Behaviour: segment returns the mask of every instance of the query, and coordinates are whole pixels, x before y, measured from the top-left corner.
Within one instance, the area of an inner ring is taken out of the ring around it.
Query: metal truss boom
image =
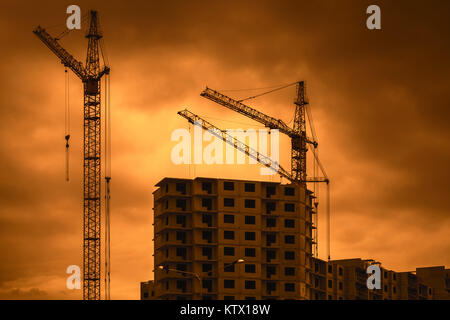
[[[178,114],[188,120],[191,124],[199,126],[238,150],[244,153],[255,160],[262,165],[269,168],[280,175],[282,177],[293,183],[299,182],[295,180],[287,170],[267,156],[261,153],[229,134],[224,130],[217,127],[206,120],[186,109],[185,110],[179,111]],[[324,177],[317,177],[313,178],[307,178],[304,182],[327,182],[328,179]]]

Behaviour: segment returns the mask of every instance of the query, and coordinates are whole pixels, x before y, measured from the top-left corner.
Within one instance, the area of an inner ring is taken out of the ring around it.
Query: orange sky
[[[82,292],[65,289],[66,266],[81,263],[82,241],[82,89],[80,81],[72,74],[70,80],[72,123],[70,183],[64,181],[64,69],[57,59],[30,31],[39,24],[44,27],[62,25],[47,30],[54,35],[63,30],[68,4],[79,4],[83,11],[93,8],[99,11],[111,68],[112,116],[112,238],[112,299],[138,299],[139,282],[152,279],[152,194],[155,184],[164,177],[193,177],[194,167],[172,165],[169,152],[176,143],[169,141],[172,130],[188,127],[187,122],[175,113],[186,107],[222,128],[258,128],[259,124],[198,96],[206,85],[219,90],[263,87],[305,80],[320,145],[320,156],[332,181],[332,258],[371,258],[381,261],[385,267],[400,271],[412,270],[419,266],[450,265],[449,162],[450,45],[448,31],[449,3],[436,1],[376,1],[382,10],[382,31],[368,31],[365,26],[365,9],[374,1],[283,1],[166,1],[100,1],[93,7],[91,1],[4,1],[0,20],[3,45],[0,55],[1,84],[0,89],[0,165],[0,298],[78,299]],[[251,101],[251,105],[288,123],[293,117],[294,88]],[[261,179],[258,165],[235,166],[195,166],[195,176]],[[84,62],[87,43],[82,31],[74,31],[60,42],[63,46]],[[286,138],[281,139],[281,164],[289,169],[290,148]],[[321,257],[325,259],[324,224],[321,218],[319,241]],[[223,92],[240,99],[255,92]]]

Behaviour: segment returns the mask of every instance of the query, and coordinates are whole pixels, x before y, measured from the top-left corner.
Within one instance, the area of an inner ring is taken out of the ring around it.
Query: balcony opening
[[[267,266],[266,273],[267,278],[269,278],[270,279],[272,275],[276,275],[276,267],[274,266]]]
[[[208,214],[203,214],[202,217],[202,223],[207,224],[208,227],[212,227],[212,216]]]
[[[181,211],[186,211],[186,200],[184,199],[177,199],[176,202],[176,207],[181,209]]]
[[[295,188],[291,187],[285,187],[284,190],[284,194],[287,196],[295,196]]]
[[[184,195],[186,194],[186,183],[176,183],[176,191],[179,192]]]
[[[204,240],[208,242],[208,243],[212,243],[212,232],[210,231],[202,231],[202,240]]]
[[[274,202],[270,202],[266,203],[266,214],[271,214],[271,212],[276,210],[276,203]]]
[[[212,199],[208,198],[202,198],[202,207],[207,208],[208,211],[212,210]]]
[[[276,243],[276,234],[274,233],[269,233],[267,234],[266,235],[266,244],[267,246],[271,246],[272,243]]]
[[[212,183],[210,182],[202,182],[202,191],[206,191],[209,194],[213,193],[212,192]]]
[[[277,194],[276,193],[276,187],[274,186],[267,186],[266,189],[266,197],[269,198],[273,195]]]

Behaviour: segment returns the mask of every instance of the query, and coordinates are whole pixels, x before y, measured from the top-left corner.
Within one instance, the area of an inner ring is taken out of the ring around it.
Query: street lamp
[[[160,265],[157,267],[161,270],[163,270],[175,272],[183,274],[188,274],[193,275],[199,280],[200,288],[200,298],[202,295],[202,286],[203,286],[201,277],[200,276],[198,273],[188,271],[184,271],[176,269],[169,268],[165,266],[161,265]]]
[[[234,264],[239,264],[244,262],[246,261],[242,258],[238,258],[238,259],[234,261],[231,263],[224,265],[224,270],[225,272],[227,268],[236,265]],[[240,271],[238,274],[238,279],[240,276]],[[233,271],[234,273],[234,270]]]
[[[236,260],[231,263],[225,264],[224,266],[224,270],[225,270],[230,267],[236,265],[234,264],[239,264],[245,262],[245,260],[241,258],[240,258]]]
[[[233,265],[238,264],[245,262],[246,261],[242,258],[240,258],[236,260],[231,263],[224,265],[224,269],[228,267]]]

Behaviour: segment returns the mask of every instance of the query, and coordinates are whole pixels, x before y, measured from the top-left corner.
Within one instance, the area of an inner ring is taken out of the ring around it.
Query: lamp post
[[[242,258],[240,258],[236,260],[231,263],[224,265],[224,269],[228,267],[233,265],[238,264],[245,262],[246,261]]]
[[[236,264],[239,264],[244,262],[246,261],[242,258],[240,258],[236,260],[231,263],[229,263],[225,265],[224,266],[224,272],[228,267],[233,266]],[[238,276],[240,276],[240,272],[239,271]]]
[[[160,265],[157,267],[161,270],[163,270],[175,272],[183,274],[187,274],[194,275],[197,280],[199,280],[200,288],[200,297],[202,297],[202,289],[203,283],[202,285],[202,280],[199,274],[194,272],[185,271],[169,268],[162,265]]]

